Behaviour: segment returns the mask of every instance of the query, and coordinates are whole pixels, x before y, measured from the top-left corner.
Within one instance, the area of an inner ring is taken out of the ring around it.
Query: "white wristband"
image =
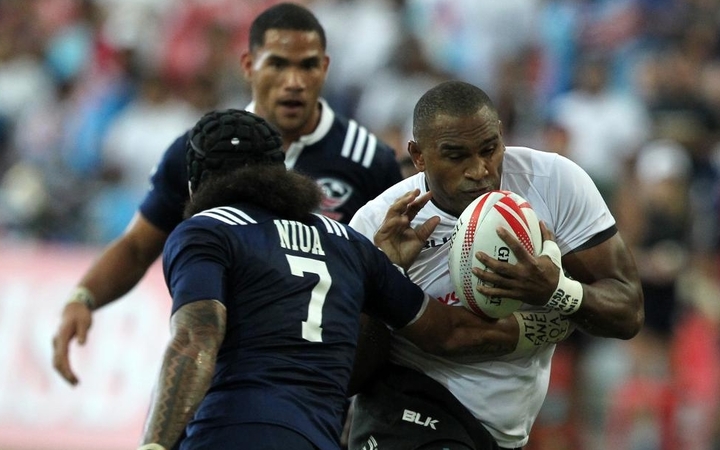
[[[569,315],[575,313],[579,309],[582,302],[583,294],[583,286],[577,281],[567,277],[561,271],[558,285],[551,298],[546,305],[548,307],[557,310],[564,315]]]
[[[520,351],[531,350],[546,344],[561,342],[568,335],[571,328],[571,324],[569,320],[561,315],[558,311],[552,310],[546,310],[544,311],[519,311],[513,313],[519,325],[519,336],[516,351]]]
[[[561,262],[561,254],[559,248],[555,242],[551,240],[547,240],[543,242],[543,249],[541,254],[549,257],[552,261],[560,270],[558,284],[554,292],[548,302],[545,306],[557,310],[564,315],[569,315],[575,313],[580,307],[583,297],[583,288],[581,283],[566,276],[564,273]]]
[[[90,311],[94,310],[97,306],[96,301],[92,293],[86,288],[82,286],[78,286],[71,294],[70,298],[68,299],[67,303],[81,303],[85,305]]]
[[[145,444],[138,448],[137,450],[167,450],[162,445],[155,443],[151,443],[149,444]]]

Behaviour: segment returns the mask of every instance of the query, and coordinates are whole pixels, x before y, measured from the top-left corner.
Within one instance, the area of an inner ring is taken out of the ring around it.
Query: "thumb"
[[[80,324],[77,326],[76,335],[77,341],[80,345],[84,345],[86,342],[89,326],[89,324]]]
[[[439,216],[433,216],[427,220],[422,224],[415,229],[417,235],[419,239],[423,240],[427,240],[432,234],[440,222],[441,220]]]

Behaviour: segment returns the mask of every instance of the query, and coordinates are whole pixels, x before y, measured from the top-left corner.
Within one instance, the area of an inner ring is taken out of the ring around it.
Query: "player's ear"
[[[425,170],[425,166],[424,159],[422,153],[418,144],[415,140],[409,140],[408,143],[408,152],[413,163],[416,169],[421,172]]]
[[[250,51],[244,51],[241,55],[240,61],[241,63],[241,68],[243,72],[244,77],[247,82],[251,82],[254,59]]]

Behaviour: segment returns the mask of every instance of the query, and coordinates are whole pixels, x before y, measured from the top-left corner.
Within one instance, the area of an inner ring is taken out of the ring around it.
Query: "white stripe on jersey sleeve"
[[[361,126],[354,120],[350,119],[348,123],[348,127],[341,151],[341,157],[349,158],[354,162],[358,163],[367,168],[371,166],[377,147],[377,138],[374,134],[369,132],[365,127]]]
[[[258,223],[251,217],[246,213],[236,208],[230,207],[218,207],[217,209],[227,212],[231,214],[235,214],[249,223],[256,224],[254,223]]]
[[[246,225],[250,223],[255,223],[257,222],[244,212],[236,208],[228,207],[216,207],[196,214],[195,216],[203,216],[213,218],[229,225]]]
[[[319,217],[324,224],[328,233],[333,234],[344,237],[345,239],[349,239],[347,232],[344,226],[336,221],[325,216],[321,214],[314,214]]]
[[[234,225],[243,224],[236,221],[238,219],[226,218],[221,215],[216,211],[212,210],[208,210],[194,215],[193,217],[202,216],[209,217],[220,221],[225,223],[229,225]]]
[[[353,120],[349,121],[348,129],[346,134],[345,139],[341,153],[341,156],[346,158],[350,156],[351,152],[352,144],[353,143],[358,126],[357,122]]]
[[[352,161],[359,163],[362,157],[363,153],[365,149],[365,145],[367,140],[368,132],[366,128],[361,126],[358,130],[357,139],[356,139],[352,155]]]
[[[375,135],[371,133],[369,136],[367,147],[362,163],[363,167],[369,168],[371,164],[375,154],[377,147],[377,139]]]

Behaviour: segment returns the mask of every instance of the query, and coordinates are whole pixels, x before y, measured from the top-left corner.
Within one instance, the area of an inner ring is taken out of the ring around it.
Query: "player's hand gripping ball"
[[[476,290],[476,285],[483,282],[473,275],[471,268],[478,267],[484,270],[490,270],[475,257],[476,252],[481,251],[495,259],[513,264],[517,262],[516,257],[507,245],[497,234],[496,229],[502,227],[508,230],[527,250],[531,254],[537,256],[541,250],[542,238],[538,219],[530,204],[522,197],[510,191],[496,190],[484,194],[471,203],[460,216],[455,226],[451,239],[449,258],[449,268],[456,295],[464,306],[478,315],[490,318],[503,318],[517,310],[522,304],[521,300],[485,296]]]

